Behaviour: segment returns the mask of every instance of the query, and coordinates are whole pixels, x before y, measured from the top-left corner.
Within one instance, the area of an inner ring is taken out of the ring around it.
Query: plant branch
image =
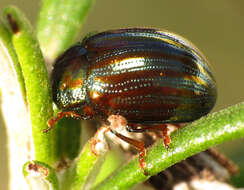
[[[174,164],[186,158],[213,146],[232,140],[244,137],[244,103],[242,103],[223,110],[216,113],[210,114],[178,130],[171,135],[172,142],[168,150],[165,149],[161,140],[154,145],[151,149],[147,151],[146,162],[147,163],[146,170],[149,175],[154,175]],[[92,190],[114,189],[118,190],[123,189],[128,189],[135,185],[144,181],[149,178],[149,176],[145,176],[139,166],[138,157],[136,157],[99,185]]]
[[[9,178],[9,185],[10,189],[15,189],[16,185],[16,181],[18,181],[18,184],[25,189],[26,183],[22,174],[22,168],[27,159],[31,156],[29,144],[30,144],[31,131],[29,130],[28,123],[28,113],[26,103],[26,95],[24,81],[21,70],[15,50],[12,43],[11,34],[6,25],[0,20],[0,67],[1,73],[0,77],[1,99],[1,113],[5,126],[0,127],[6,127],[7,137],[8,156]]]
[[[99,146],[100,151],[95,154],[92,149],[94,142],[96,142],[96,136],[93,137],[93,138],[86,143],[77,159],[77,162],[71,170],[70,181],[71,182],[70,186],[72,190],[78,190],[82,189],[86,190],[90,189],[92,185],[95,181],[97,175],[105,159],[105,154],[106,154],[108,150],[108,146],[104,138],[104,137],[102,141],[99,141]],[[103,131],[101,131],[99,137],[103,136]]]
[[[43,57],[37,41],[33,33],[32,28],[29,22],[26,18],[17,8],[13,7],[9,7],[4,10],[4,16],[7,20],[9,24],[10,28],[12,32],[12,42],[18,57],[24,79],[27,98],[28,106],[30,114],[31,125],[32,129],[32,134],[35,150],[35,159],[40,161],[45,162],[51,165],[55,162],[56,158],[55,137],[54,130],[47,134],[42,133],[42,130],[47,128],[47,121],[52,115],[52,107],[51,92],[49,80],[48,75]]]

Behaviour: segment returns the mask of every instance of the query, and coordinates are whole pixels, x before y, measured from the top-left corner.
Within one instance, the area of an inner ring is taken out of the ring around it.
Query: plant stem
[[[146,162],[147,163],[146,170],[149,175],[154,175],[174,164],[199,152],[211,147],[234,139],[243,138],[244,136],[244,103],[242,103],[204,117],[178,130],[171,135],[172,142],[169,149],[166,150],[161,139],[151,149],[147,151]],[[101,190],[106,189],[113,190],[128,189],[135,185],[144,181],[149,178],[149,176],[145,176],[139,166],[138,156],[120,169],[115,172],[115,173],[102,183],[92,190]]]
[[[24,82],[21,69],[19,65],[18,59],[12,43],[11,37],[11,33],[0,19],[0,67],[1,73],[0,77],[1,99],[1,113],[5,126],[0,126],[6,128],[7,136],[7,141],[6,145],[8,148],[8,152],[9,184],[9,189],[16,189],[16,183],[17,181],[21,189],[26,189],[27,187],[26,183],[22,174],[22,169],[23,165],[26,161],[31,155],[30,147],[31,131],[28,126],[29,121],[27,108],[26,104],[25,89]]]
[[[53,130],[47,134],[42,133],[42,130],[47,128],[47,121],[52,115],[52,107],[51,92],[49,80],[48,75],[43,57],[37,41],[33,33],[31,26],[29,22],[21,12],[17,9],[13,7],[5,8],[4,15],[8,22],[13,33],[12,36],[12,41],[18,57],[21,67],[22,72],[24,79],[27,98],[29,113],[30,111],[30,116],[32,132],[32,136],[34,144],[35,151],[35,159],[52,165],[55,163],[56,159],[55,135]]]

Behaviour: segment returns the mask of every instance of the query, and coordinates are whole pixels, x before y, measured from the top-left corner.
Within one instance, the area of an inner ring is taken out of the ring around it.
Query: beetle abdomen
[[[86,39],[82,43],[87,50],[87,55],[89,63],[88,74],[88,90],[92,104],[98,113],[109,115],[112,114],[119,114],[127,118],[128,122],[140,122],[157,123],[168,122],[170,123],[192,121],[208,113],[212,108],[216,100],[216,84],[206,60],[195,46],[184,39],[174,34],[153,29],[146,29],[137,28],[129,29],[113,30],[95,35]]]

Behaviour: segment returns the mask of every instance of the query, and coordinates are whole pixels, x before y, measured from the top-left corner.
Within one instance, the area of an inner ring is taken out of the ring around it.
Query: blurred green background
[[[244,46],[243,48],[244,40],[244,0],[206,0],[202,1],[190,0],[183,1],[161,0],[101,0],[97,0],[92,8],[83,28],[80,38],[81,40],[88,32],[101,31],[113,28],[132,27],[152,27],[169,30],[179,34],[185,37],[194,43],[205,55],[212,65],[218,86],[218,99],[214,111],[216,111],[239,102],[244,101]],[[243,139],[220,146],[219,148],[233,159],[241,168],[243,177],[234,179],[234,182],[240,186],[244,187],[244,158]],[[35,0],[0,0],[0,11],[10,4],[18,6],[27,16],[34,26],[36,20],[41,1]],[[6,189],[7,177],[7,161],[6,138],[6,131],[0,121],[0,189]]]

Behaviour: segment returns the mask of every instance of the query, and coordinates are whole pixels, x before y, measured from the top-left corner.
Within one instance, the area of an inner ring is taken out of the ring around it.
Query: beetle
[[[59,119],[65,116],[79,118],[84,120],[96,118],[102,121],[106,121],[111,116],[121,116],[126,119],[126,129],[130,132],[144,132],[150,130],[163,130],[164,144],[168,147],[170,140],[168,133],[167,123],[174,124],[193,121],[209,113],[215,104],[217,95],[216,82],[210,68],[208,62],[201,52],[190,42],[182,37],[173,33],[150,28],[127,28],[105,31],[88,37],[67,50],[57,60],[51,75],[52,80],[53,100],[61,111],[58,115],[48,121],[49,127],[45,132],[49,130]],[[114,129],[111,125],[108,129],[120,138],[130,143],[140,150],[140,166],[144,171],[145,165],[144,157],[145,155],[144,143],[137,140],[126,137]]]

